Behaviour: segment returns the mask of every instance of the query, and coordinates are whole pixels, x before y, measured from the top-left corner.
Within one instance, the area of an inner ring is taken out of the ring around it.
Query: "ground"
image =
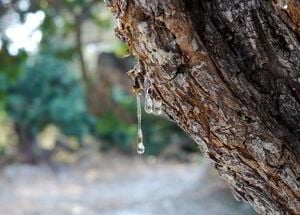
[[[246,204],[237,202],[232,196],[226,184],[218,178],[205,161],[194,163],[180,163],[172,161],[166,161],[151,159],[145,159],[141,157],[130,158],[113,154],[85,159],[72,164],[58,164],[50,166],[45,164],[36,166],[21,164],[12,164],[1,169],[0,174],[0,215],[104,215],[205,215],[228,215],[241,214],[245,215],[256,214]]]

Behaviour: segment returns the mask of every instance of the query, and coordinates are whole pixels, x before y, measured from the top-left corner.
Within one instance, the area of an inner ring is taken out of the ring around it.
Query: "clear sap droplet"
[[[288,10],[288,0],[282,0],[281,2],[280,0],[281,7],[286,10],[287,8]]]
[[[159,115],[161,114],[162,110],[162,100],[160,99],[156,99],[158,100],[154,100],[153,105],[153,110],[154,114]]]
[[[137,153],[139,154],[143,154],[145,150],[145,148],[143,144],[143,136],[141,126],[141,109],[140,96],[141,95],[137,94],[137,110],[138,126],[137,143]]]
[[[143,154],[145,151],[145,147],[143,143],[143,139],[142,135],[140,137],[139,134],[142,134],[141,132],[138,132],[138,136],[137,140],[138,138],[137,145],[137,153],[139,154]]]
[[[143,143],[143,136],[142,131],[139,127],[137,138],[137,153],[139,154],[143,154],[145,151],[145,147]]]
[[[153,111],[153,102],[149,94],[148,90],[146,91],[145,100],[145,107],[144,105],[145,111],[146,113],[151,114]]]
[[[143,144],[141,143],[142,144],[138,144],[137,151],[138,154],[143,154],[145,152],[145,148]]]

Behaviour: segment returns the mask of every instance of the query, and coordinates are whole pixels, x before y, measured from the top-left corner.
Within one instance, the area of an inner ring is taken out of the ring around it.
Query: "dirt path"
[[[107,156],[97,160],[81,162],[75,165],[60,165],[54,169],[44,165],[39,166],[15,165],[8,166],[0,171],[0,215],[203,215],[214,215],[255,214],[246,204],[240,204],[233,199],[227,187],[208,170],[207,165],[191,164],[180,164],[160,161],[152,164],[141,159],[115,158]]]

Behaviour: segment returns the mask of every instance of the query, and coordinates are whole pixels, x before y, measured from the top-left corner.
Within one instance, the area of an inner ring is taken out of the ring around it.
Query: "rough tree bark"
[[[116,15],[117,21],[116,34],[127,43],[133,54],[139,57],[139,63],[134,71],[135,88],[148,89],[153,99],[163,99],[163,112],[171,118],[187,133],[194,139],[213,162],[220,175],[228,181],[237,197],[251,204],[259,214],[300,214],[300,84],[299,1],[291,0],[288,9],[284,10],[279,3],[263,0],[145,0],[109,0],[108,4]]]

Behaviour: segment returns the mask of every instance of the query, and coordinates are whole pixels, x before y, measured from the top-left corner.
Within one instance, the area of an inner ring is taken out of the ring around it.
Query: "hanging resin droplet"
[[[288,0],[283,0],[279,1],[281,7],[286,10],[288,9]]]
[[[140,130],[138,131],[137,144],[137,153],[139,154],[143,154],[145,151],[145,147],[143,143],[143,138],[142,131]]]
[[[161,114],[162,110],[162,101],[159,97],[158,99],[154,100],[153,105],[153,110],[154,114],[159,115]]]
[[[143,143],[143,137],[141,125],[141,109],[140,94],[137,93],[137,111],[138,125],[137,142],[137,153],[139,154],[143,154],[145,150],[145,147]]]
[[[146,113],[151,114],[153,111],[153,102],[151,98],[149,93],[149,89],[146,90],[145,101],[145,106],[144,104],[145,111]]]

